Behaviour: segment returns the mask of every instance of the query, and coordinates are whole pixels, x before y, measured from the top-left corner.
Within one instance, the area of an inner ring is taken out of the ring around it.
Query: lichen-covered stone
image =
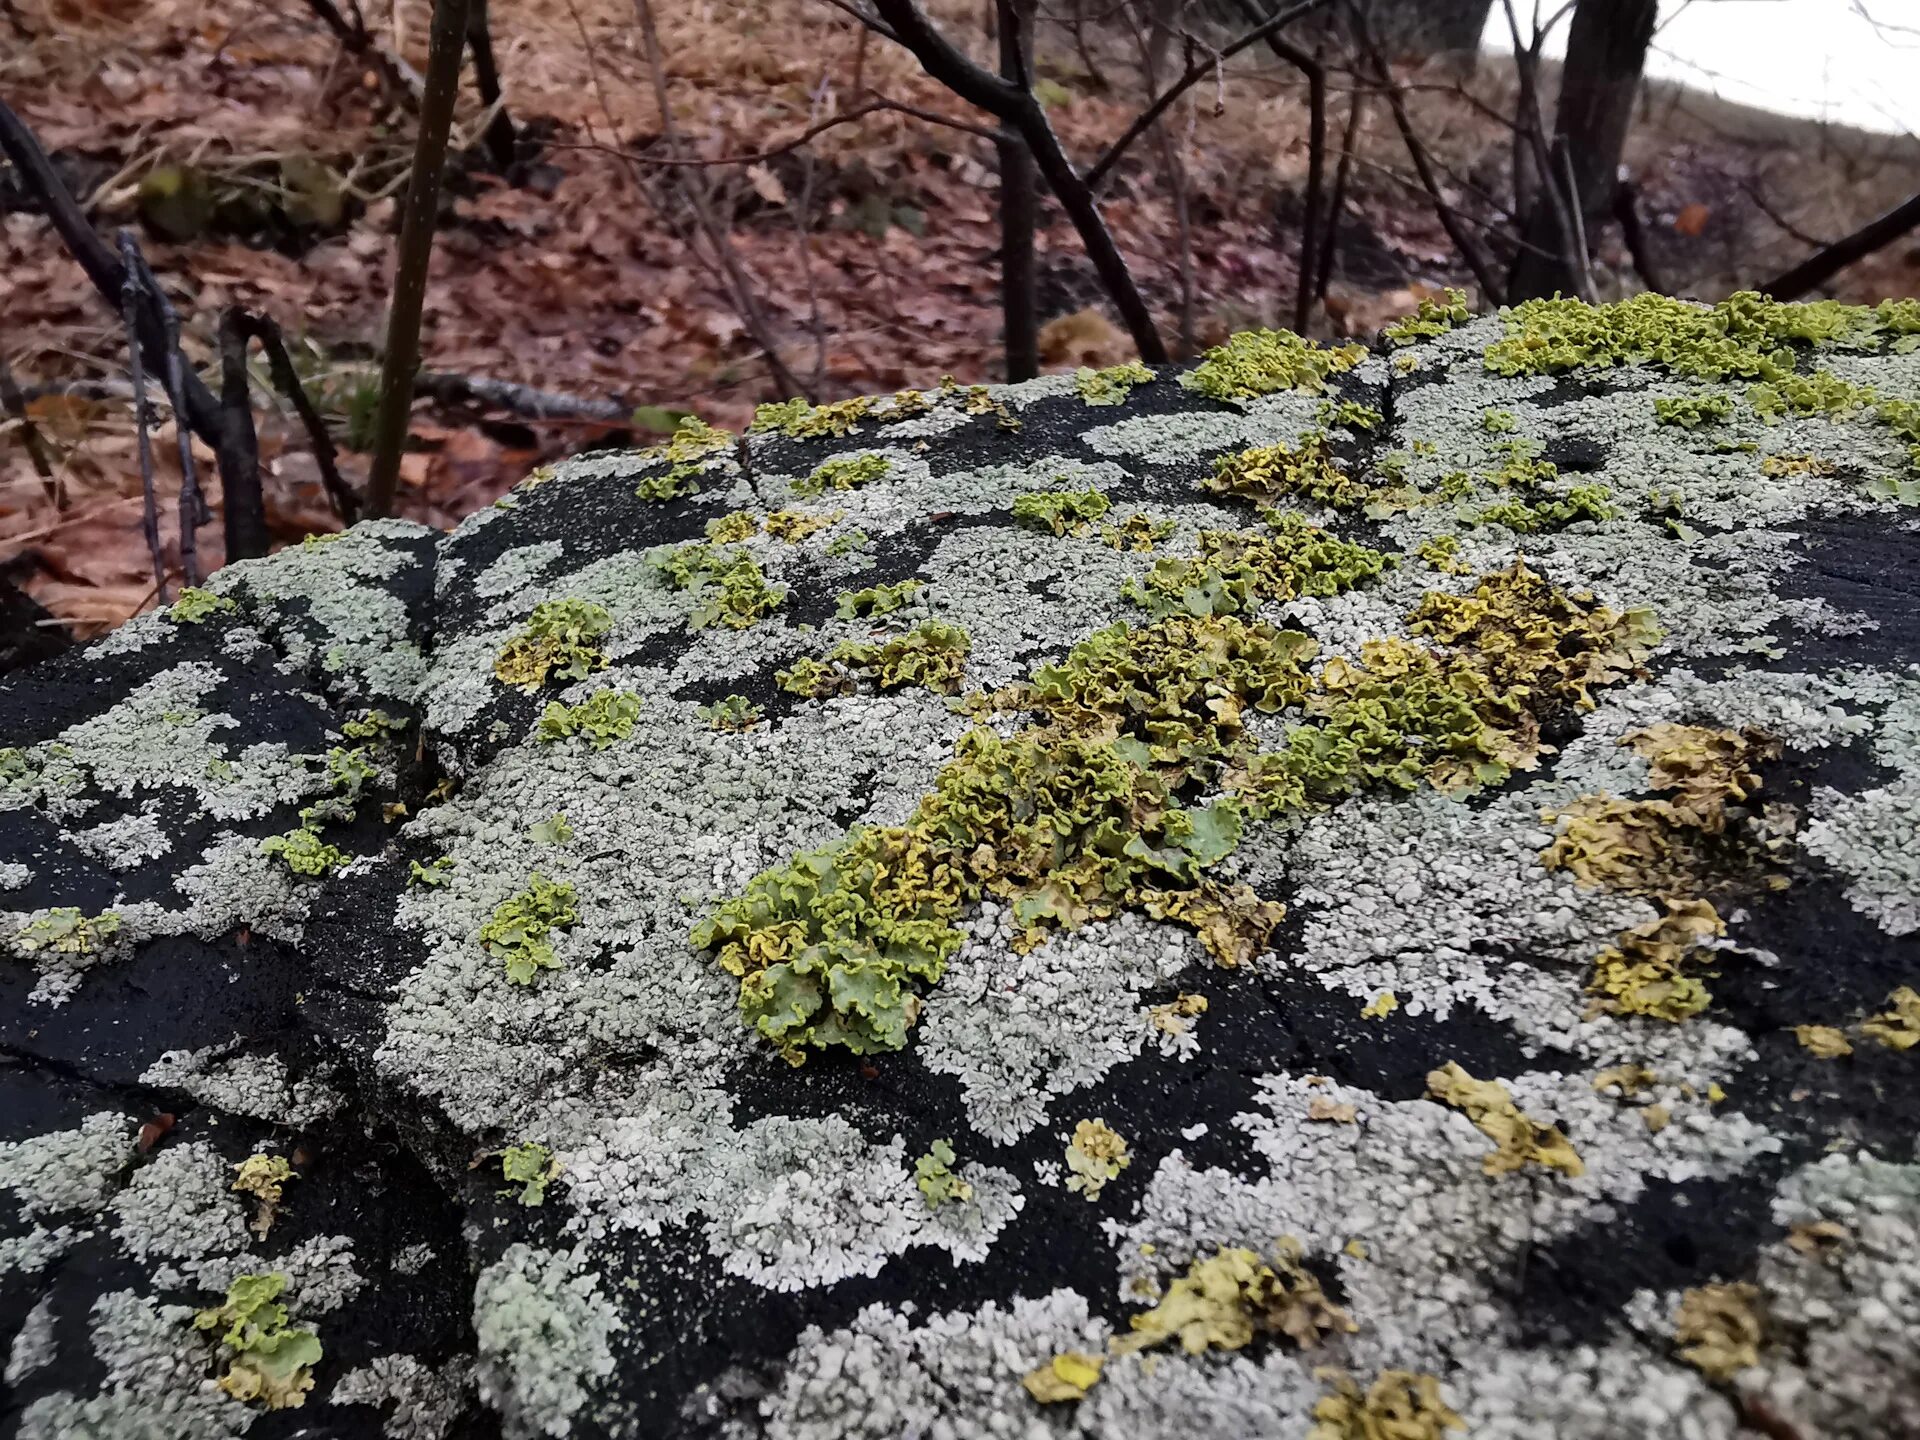
[[[444,536],[388,521],[222,570],[174,608],[0,683],[0,1435],[449,1437],[1358,1436],[1733,1440],[1754,1430],[1876,1440],[1920,1427],[1914,1149],[1920,1112],[1920,693],[1919,328],[1914,306],[1542,302],[1478,321],[1448,295],[1365,351],[1256,332],[1177,372],[1140,367],[763,410],[743,438],[690,425],[658,451],[564,461]]]

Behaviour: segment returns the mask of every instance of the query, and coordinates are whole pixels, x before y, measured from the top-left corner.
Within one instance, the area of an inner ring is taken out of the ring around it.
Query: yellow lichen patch
[[[1289,1235],[1278,1242],[1271,1266],[1251,1249],[1222,1247],[1213,1258],[1194,1262],[1186,1274],[1171,1281],[1166,1294],[1154,1308],[1131,1318],[1132,1335],[1111,1342],[1114,1353],[1132,1353],[1176,1341],[1187,1354],[1198,1355],[1209,1349],[1241,1350],[1261,1333],[1285,1334],[1303,1349],[1316,1349],[1325,1333],[1353,1333],[1358,1327],[1348,1314],[1326,1297],[1317,1278],[1300,1263],[1300,1243]]]
[[[1648,610],[1614,611],[1588,593],[1560,591],[1518,558],[1510,569],[1484,577],[1469,596],[1429,592],[1411,616],[1410,630],[1447,644],[1468,647],[1497,686],[1529,696],[1536,711],[1554,700],[1592,709],[1591,687],[1615,683],[1634,675],[1662,633]]]
[[[1581,796],[1562,810],[1544,812],[1543,819],[1560,827],[1555,839],[1539,857],[1548,870],[1568,870],[1580,884],[1642,894],[1657,894],[1690,888],[1692,877],[1703,868],[1691,830],[1674,822],[1670,808],[1662,801],[1624,801],[1604,795]]]
[[[1330,1380],[1336,1389],[1316,1403],[1307,1440],[1441,1440],[1447,1431],[1465,1430],[1466,1422],[1442,1401],[1438,1379],[1430,1375],[1395,1370],[1383,1371],[1364,1392],[1352,1378],[1340,1372],[1318,1372],[1319,1376]]]
[[[1727,802],[1750,799],[1762,782],[1753,765],[1779,756],[1779,742],[1753,731],[1741,733],[1665,722],[1626,734],[1620,741],[1650,762],[1650,787],[1666,795],[1673,820],[1716,835],[1724,829]]]
[[[1117,1177],[1130,1163],[1127,1142],[1100,1118],[1079,1121],[1064,1154],[1070,1174],[1065,1182],[1069,1190],[1082,1193],[1088,1201],[1096,1200],[1104,1186]]]
[[[1396,994],[1391,990],[1379,992],[1361,1011],[1363,1018],[1374,1019],[1384,1018],[1399,1008],[1399,1002]]]
[[[1853,1047],[1843,1031],[1834,1027],[1816,1024],[1801,1024],[1793,1027],[1797,1043],[1819,1059],[1836,1059],[1853,1053]]]
[[[1866,1018],[1859,1027],[1861,1034],[1890,1049],[1905,1051],[1920,1043],[1920,993],[1911,987],[1902,986],[1888,996],[1889,1009]]]
[[[1620,933],[1615,944],[1595,957],[1595,972],[1587,988],[1595,997],[1588,1014],[1643,1015],[1676,1023],[1702,1011],[1712,999],[1702,981],[1685,973],[1683,967],[1701,948],[1706,939],[1725,935],[1725,924],[1709,901],[1667,901],[1667,915]]]
[[[1777,454],[1765,456],[1761,465],[1762,473],[1770,477],[1809,476],[1825,478],[1837,474],[1837,466],[1830,460],[1808,453],[1794,454]]]
[[[263,1239],[268,1235],[276,1218],[283,1195],[283,1184],[297,1177],[286,1157],[256,1154],[235,1166],[236,1178],[230,1188],[234,1191],[252,1195],[257,1202],[255,1216],[249,1227],[257,1237]]]
[[[829,515],[815,515],[792,509],[775,511],[767,517],[764,526],[766,534],[771,538],[796,545],[814,532],[830,527],[846,513],[838,510]]]
[[[1428,1095],[1465,1113],[1478,1130],[1495,1141],[1497,1148],[1483,1158],[1483,1172],[1492,1176],[1516,1171],[1531,1163],[1579,1177],[1585,1168],[1567,1138],[1555,1127],[1542,1125],[1523,1114],[1500,1082],[1476,1080],[1455,1061],[1427,1075]]]
[[[1042,1404],[1060,1403],[1084,1398],[1091,1386],[1099,1380],[1106,1359],[1103,1355],[1074,1351],[1067,1351],[1056,1355],[1048,1362],[1023,1376],[1022,1383],[1034,1400]]]
[[[1675,1340],[1681,1357],[1714,1381],[1728,1382],[1741,1370],[1757,1364],[1765,1329],[1759,1308],[1760,1292],[1753,1284],[1712,1284],[1685,1291],[1674,1316]]]
[[[760,530],[760,518],[751,511],[735,511],[707,522],[705,529],[708,538],[716,544],[736,544],[749,539]]]

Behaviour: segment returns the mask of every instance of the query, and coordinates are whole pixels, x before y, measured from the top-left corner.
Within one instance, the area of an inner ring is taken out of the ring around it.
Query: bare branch
[[[812,124],[797,135],[760,151],[715,157],[689,157],[653,154],[646,151],[631,151],[595,143],[553,142],[549,148],[583,150],[615,155],[643,165],[666,168],[712,168],[759,163],[791,153],[828,130],[857,121],[875,113],[899,113],[991,140],[998,140],[1002,132],[997,129],[882,97],[874,97],[848,110]]]
[[[449,372],[423,371],[416,376],[415,391],[445,405],[470,404],[502,411],[532,421],[580,421],[632,426],[634,405],[618,397],[598,399],[539,389],[522,384]]]
[[[1920,193],[1847,235],[1832,243],[1798,265],[1769,281],[1753,287],[1777,300],[1793,300],[1822,285],[1843,269],[1920,226]]]
[[[1319,61],[1273,32],[1262,37],[1275,56],[1305,75],[1309,89],[1309,162],[1302,223],[1293,330],[1302,334],[1307,330],[1315,292],[1316,254],[1319,233],[1326,143],[1326,70]],[[1259,14],[1254,0],[1237,0],[1242,14],[1251,19]]]
[[[305,431],[330,502],[343,525],[351,526],[359,517],[361,502],[339,472],[336,449],[322,417],[312,402],[289,356],[280,327],[268,315],[248,313],[236,307],[228,311],[222,325],[231,323],[244,340],[248,338],[258,340],[266,356],[273,387],[294,410]],[[415,391],[426,389],[422,377],[415,377]]]
[[[1239,37],[1201,63],[1194,64],[1135,118],[1128,128],[1086,172],[1084,178],[1089,189],[1097,193],[1107,176],[1134,140],[1147,131],[1174,102],[1197,82],[1218,70],[1225,60],[1251,46],[1276,36],[1281,29],[1308,13],[1325,5],[1329,0],[1302,0],[1302,2],[1282,11]]]
[[[62,500],[59,485],[42,438],[26,407],[27,403],[4,357],[0,354],[0,405],[19,425],[23,444],[52,504],[58,509]]]
[[[1499,293],[1494,274],[1486,258],[1460,223],[1456,213],[1443,197],[1426,150],[1411,122],[1402,96],[1373,37],[1360,6],[1349,6],[1357,36],[1375,72],[1376,83],[1381,86],[1398,130],[1421,183],[1443,228],[1480,286],[1483,302],[1490,303]]]
[[[367,488],[368,513],[378,519],[392,512],[408,430],[414,373],[418,366],[420,326],[437,217],[441,180],[464,47],[467,0],[434,0],[430,38],[427,82],[420,113],[414,158],[405,200],[383,358],[374,448]]]
[[[138,456],[143,498],[142,523],[151,558],[157,596],[162,603],[166,601],[166,567],[160,538],[151,439],[149,433],[150,416],[145,393],[145,368],[140,320],[142,287],[135,259],[134,240],[130,231],[122,230],[118,239],[123,260],[122,313],[129,353],[130,374],[133,391]]]
[[[1031,93],[974,64],[935,28],[914,0],[875,0],[876,7],[903,46],[913,53],[926,72],[962,98],[1017,130],[1031,151],[1036,166],[1076,228],[1090,260],[1133,339],[1143,361],[1164,364],[1168,355],[1150,310],[1104,220],[1091,188],[1067,157],[1042,108]]]

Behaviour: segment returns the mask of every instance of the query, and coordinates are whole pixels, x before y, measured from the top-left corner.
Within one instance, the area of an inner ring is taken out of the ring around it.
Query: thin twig
[[[697,185],[682,181],[679,187],[734,296],[736,311],[766,358],[775,380],[787,394],[814,399],[787,365],[757,299],[753,283],[712,214],[705,195]],[[634,0],[634,9],[644,43],[657,107],[660,111],[662,134],[671,152],[679,150],[679,141],[670,101],[664,59],[650,0]]]
[[[63,505],[58,481],[39,431],[27,410],[27,403],[4,357],[0,354],[0,404],[19,424],[22,442],[56,512]]]
[[[1620,226],[1635,272],[1648,291],[1666,294],[1666,288],[1659,278],[1639,213],[1637,188],[1630,180],[1622,179],[1616,187],[1613,198],[1612,211]]]
[[[1182,94],[1238,52],[1266,40],[1294,21],[1326,4],[1329,0],[1303,0],[1247,32],[1213,54],[1205,62],[1193,65],[1137,116],[1127,129],[1085,173],[1083,179],[1090,190],[1097,193],[1106,177],[1134,140],[1147,131]]]
[[[812,124],[794,137],[759,151],[715,157],[687,157],[621,149],[596,143],[554,142],[550,148],[561,150],[579,150],[613,154],[647,166],[694,169],[745,165],[767,161],[793,152],[826,131],[881,112],[899,113],[994,141],[1001,134],[996,129],[882,97],[874,97],[847,111]]]
[[[1353,162],[1358,130],[1363,116],[1365,98],[1359,90],[1351,92],[1348,117],[1344,128],[1340,160],[1337,164],[1324,232],[1317,254],[1318,263],[1314,286],[1315,299],[1324,302],[1330,281],[1332,264],[1338,241],[1338,229],[1344,212],[1347,189]]]
[[[1319,60],[1272,32],[1263,38],[1274,55],[1307,77],[1309,96],[1309,161],[1302,225],[1294,317],[1294,331],[1304,334],[1308,327],[1314,295],[1314,279],[1317,266],[1315,251],[1319,233],[1326,143],[1326,72]],[[1252,19],[1259,14],[1254,0],[1238,0],[1242,14]]]
[[[467,0],[434,0],[430,37],[427,82],[420,113],[413,166],[405,200],[383,358],[374,447],[367,488],[368,513],[377,519],[391,514],[408,432],[414,377],[419,358],[420,326],[437,217],[441,180],[464,47]]]
[[[536,421],[583,421],[631,426],[634,404],[618,397],[597,399],[544,390],[516,383],[449,372],[423,371],[416,376],[415,391],[445,405],[473,404]]]
[[[122,314],[129,352],[131,382],[133,386],[138,458],[142,482],[143,508],[143,530],[151,556],[157,594],[164,602],[166,568],[160,538],[152,450],[148,431],[149,415],[145,392],[145,374],[140,327],[142,289],[135,257],[137,252],[131,231],[123,230],[118,234],[123,267]]]
[[[184,363],[179,344],[180,327],[178,315],[140,250],[134,243],[130,253],[140,281],[160,311],[166,344],[165,388],[173,411],[181,471],[178,520],[180,563],[184,584],[197,585],[201,577],[198,564],[197,527],[212,520],[200,490],[192,450],[191,428],[179,420],[185,413],[184,384]],[[123,253],[127,253],[130,232],[122,232]]]
[[[293,408],[305,431],[326,493],[343,526],[352,526],[360,516],[360,499],[339,472],[336,447],[325,423],[308,394],[286,348],[283,333],[272,317],[243,311],[230,311],[243,334],[259,342],[266,357],[274,389]],[[416,376],[414,390],[431,392],[426,383],[428,376]]]
[[[1411,122],[1402,96],[1392,79],[1385,60],[1374,40],[1361,7],[1349,6],[1357,37],[1376,73],[1376,80],[1382,87],[1401,138],[1438,220],[1480,286],[1484,302],[1491,303],[1499,293],[1492,269],[1471,238],[1461,226],[1453,209],[1443,197],[1425,148]]]

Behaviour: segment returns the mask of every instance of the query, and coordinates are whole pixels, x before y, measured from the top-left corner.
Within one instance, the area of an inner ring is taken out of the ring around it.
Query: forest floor
[[[881,97],[981,123],[903,54],[821,0],[698,0],[655,6],[674,133],[665,139],[652,70],[630,0],[493,0],[493,34],[521,159],[495,174],[478,144],[484,118],[469,86],[463,97],[422,335],[426,368],[632,405],[637,426],[537,422],[464,404],[420,402],[403,471],[401,514],[439,526],[491,501],[537,464],[579,446],[666,430],[683,411],[735,428],[780,389],[700,226],[722,233],[786,366],[816,398],[1001,374],[994,153],[981,136],[881,109],[785,149],[807,127]],[[184,319],[188,359],[214,373],[213,326],[229,304],[266,312],[284,328],[356,480],[364,470],[399,193],[411,148],[411,122],[375,69],[346,53],[303,5],[256,0],[0,0],[0,94],[34,129],[101,230],[132,226]],[[57,465],[52,484],[34,474],[15,421],[0,415],[0,571],[80,633],[97,633],[154,601],[120,325],[0,167],[0,346]],[[1106,216],[1167,332],[1187,348],[1290,315],[1307,153],[1304,86],[1255,50],[1189,91],[1164,128],[1130,150],[1105,191]],[[1712,299],[1772,274],[1920,188],[1920,143],[1785,119],[1660,87],[1644,103],[1628,152],[1660,280],[1672,292]],[[1431,289],[1466,278],[1409,169],[1384,105],[1364,105],[1333,278],[1316,332],[1363,335]],[[1512,66],[1490,57],[1469,80],[1402,69],[1416,125],[1450,174],[1455,203],[1495,223],[1513,144],[1483,109],[1512,113]],[[1037,86],[1069,153],[1086,163],[1123,131],[1149,94],[1129,35],[1092,30],[1041,34]],[[1070,226],[1049,206],[1038,244],[1045,367],[1116,363],[1133,352],[1102,312],[1101,293]],[[262,384],[257,399],[269,518],[277,544],[335,527],[305,441]],[[1896,245],[1843,273],[1830,292],[1853,301],[1920,292],[1920,246]],[[376,0],[366,14],[381,45],[424,65],[428,0]],[[987,56],[978,5],[934,3],[953,35]],[[1609,294],[1639,288],[1612,234],[1596,243]],[[752,163],[670,169],[653,162],[667,147],[707,159],[778,152]],[[172,431],[153,434],[161,493],[178,487]],[[1336,81],[1329,120],[1336,147],[1351,97]]]

